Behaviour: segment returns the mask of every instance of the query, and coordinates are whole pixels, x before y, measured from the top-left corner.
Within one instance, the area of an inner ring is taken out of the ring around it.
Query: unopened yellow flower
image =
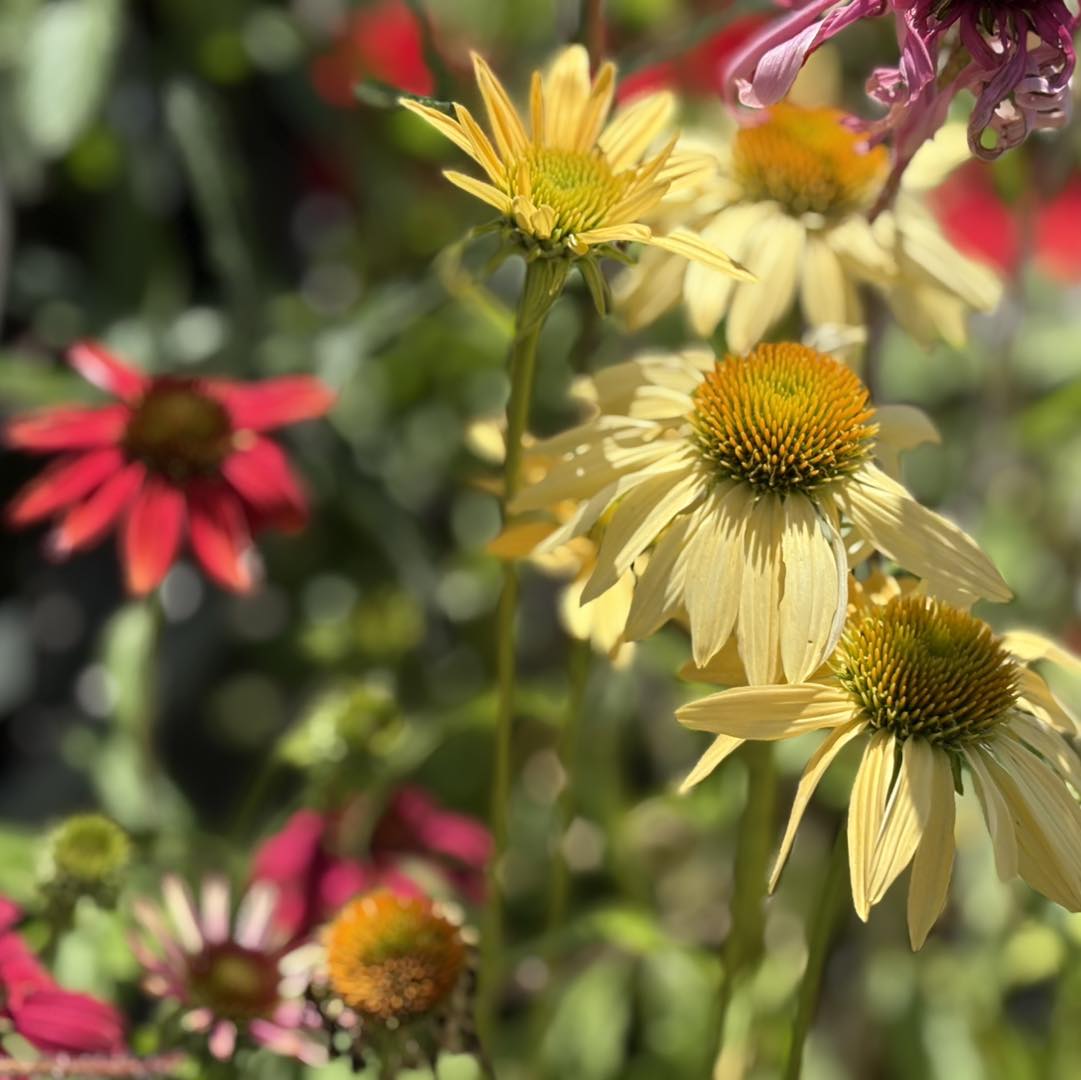
[[[575,537],[549,551],[537,552],[537,548],[572,517],[575,509],[574,503],[564,500],[547,508],[544,514],[510,522],[488,548],[491,553],[505,560],[526,559],[543,574],[568,581],[560,594],[558,609],[560,621],[566,633],[577,640],[589,642],[595,651],[608,657],[615,668],[624,668],[632,662],[634,645],[626,641],[623,635],[633,597],[634,575],[628,570],[611,589],[590,602],[582,603],[582,592],[595,569],[599,541],[592,533]],[[495,421],[479,421],[471,426],[468,435],[469,446],[479,456],[494,463],[502,463],[505,450],[501,424]],[[535,441],[527,437],[522,472],[527,484],[540,481],[554,462],[534,451]]]
[[[695,331],[707,338],[724,318],[727,346],[737,352],[747,351],[798,304],[804,321],[811,326],[863,326],[866,313],[858,289],[867,284],[882,296],[901,325],[922,342],[941,338],[956,345],[964,342],[968,312],[993,310],[1002,291],[995,274],[954,250],[920,200],[919,187],[940,179],[952,164],[952,129],[946,130],[918,156],[893,207],[869,221],[867,216],[889,175],[885,149],[862,150],[860,135],[845,126],[845,114],[833,108],[808,108],[782,102],[735,130],[717,149],[722,169],[715,180],[703,182],[686,205],[673,210],[708,242],[722,247],[756,274],[759,282],[735,282],[700,266],[685,267],[659,253],[648,253],[617,287],[617,303],[633,329],[646,324],[682,298]]]
[[[546,551],[586,533],[607,514],[595,570],[581,596],[586,603],[615,585],[648,550],[650,557],[637,579],[626,631],[627,640],[640,640],[672,617],[686,613],[696,663],[706,663],[734,633],[751,683],[799,682],[814,672],[835,645],[845,618],[847,569],[875,549],[932,582],[944,594],[968,602],[977,597],[1006,600],[1011,594],[992,564],[968,535],[938,514],[922,507],[894,477],[899,451],[937,436],[924,415],[905,406],[872,407],[858,376],[834,358],[799,344],[761,345],[748,355],[717,359],[708,350],[648,356],[601,371],[590,384],[598,412],[593,419],[537,446],[538,452],[558,460],[541,480],[523,489],[511,508],[518,512],[539,510],[565,499],[577,504],[574,517],[540,546]]]
[[[986,624],[964,610],[879,576],[868,589],[854,583],[852,609],[844,636],[826,666],[807,682],[773,687],[733,687],[682,707],[676,717],[688,727],[713,732],[717,737],[692,777],[695,783],[746,740],[782,740],[813,731],[829,732],[804,770],[769,885],[775,888],[808,802],[830,764],[847,744],[860,739],[865,746],[850,798],[847,829],[851,886],[855,910],[863,921],[909,863],[908,924],[912,947],[918,950],[946,903],[954,856],[955,787],[969,782],[978,796],[993,843],[997,872],[1003,881],[1018,875],[1044,895],[1072,911],[1081,910],[1081,809],[1074,791],[1081,791],[1081,761],[1067,739],[1078,734],[1078,726],[1029,664],[1045,659],[1081,671],[1081,661],[1041,635],[1025,631],[996,636]]]
[[[515,230],[526,249],[534,254],[587,256],[592,248],[624,241],[648,244],[685,259],[694,259],[722,274],[749,280],[752,276],[720,250],[685,229],[657,236],[643,220],[670,191],[716,165],[708,156],[676,152],[675,134],[655,154],[648,151],[668,126],[676,103],[669,93],[653,94],[621,109],[609,123],[617,71],[611,63],[603,64],[594,79],[590,79],[588,54],[580,44],[564,48],[545,75],[533,72],[527,125],[519,115],[505,89],[481,56],[473,55],[474,70],[488,118],[490,139],[466,107],[454,103],[454,117],[421,102],[403,98],[403,106],[420,116],[469,155],[487,174],[484,180],[452,170],[443,173],[452,183],[497,209]]]

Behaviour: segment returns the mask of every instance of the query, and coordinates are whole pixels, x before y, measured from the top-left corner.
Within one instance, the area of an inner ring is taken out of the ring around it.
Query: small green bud
[[[71,905],[82,896],[88,896],[104,908],[113,906],[125,871],[131,861],[131,843],[125,832],[115,823],[101,814],[89,813],[70,817],[55,829],[50,839],[44,887],[52,902],[62,907]]]

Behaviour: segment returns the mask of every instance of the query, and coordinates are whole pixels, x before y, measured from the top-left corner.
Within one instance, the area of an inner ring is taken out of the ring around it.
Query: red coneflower
[[[118,523],[128,588],[141,595],[157,587],[174,561],[186,531],[195,555],[210,576],[228,589],[250,590],[258,572],[251,537],[263,527],[295,531],[307,522],[307,501],[280,447],[264,435],[269,430],[324,415],[334,399],[332,392],[312,376],[287,376],[250,384],[201,377],[149,376],[127,366],[98,344],[83,341],[69,351],[68,360],[83,377],[120,400],[101,407],[59,407],[12,419],[4,431],[7,445],[35,453],[61,453],[61,457],[19,493],[7,509],[7,522],[21,527],[58,515],[47,549],[58,559],[94,544]]]

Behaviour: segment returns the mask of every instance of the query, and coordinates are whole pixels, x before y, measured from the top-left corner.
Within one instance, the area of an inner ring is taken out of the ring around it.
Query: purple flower
[[[1021,142],[1031,131],[1062,128],[1070,117],[1069,85],[1076,61],[1072,35],[1081,21],[1062,0],[799,0],[791,11],[757,33],[731,61],[725,80],[744,105],[763,108],[781,100],[789,91],[808,55],[853,22],[894,13],[900,53],[898,66],[875,69],[867,83],[868,96],[888,109],[884,117],[864,124],[871,145],[892,139],[895,165],[886,196],[891,196],[903,171],[919,146],[941,126],[953,98],[962,90],[970,90],[977,99],[967,126],[972,153],[988,161]]]

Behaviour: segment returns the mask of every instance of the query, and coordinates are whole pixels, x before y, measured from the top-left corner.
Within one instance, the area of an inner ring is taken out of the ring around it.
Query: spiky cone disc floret
[[[484,180],[451,169],[443,173],[450,182],[497,209],[527,255],[581,260],[623,241],[651,245],[681,258],[699,261],[724,275],[750,281],[752,276],[720,250],[684,228],[659,236],[645,223],[645,216],[673,190],[714,168],[709,156],[678,152],[674,135],[652,156],[649,151],[668,126],[676,102],[668,92],[651,95],[620,109],[609,123],[616,81],[615,65],[604,63],[591,81],[588,53],[575,44],[562,50],[546,73],[533,72],[527,123],[522,119],[499,80],[481,56],[473,54],[474,72],[487,115],[490,138],[466,107],[454,102],[453,116],[422,102],[403,98],[401,105],[418,115],[470,156],[486,175]]]
[[[751,116],[716,146],[721,168],[682,209],[684,223],[755,272],[758,282],[739,282],[722,277],[703,265],[685,265],[660,251],[645,253],[638,266],[624,273],[615,285],[616,307],[635,330],[682,301],[696,334],[708,338],[723,320],[727,346],[738,353],[750,349],[798,305],[804,321],[814,329],[861,328],[868,321],[860,292],[868,285],[881,297],[904,328],[921,341],[965,342],[968,314],[993,310],[1001,297],[1001,283],[989,269],[954,250],[924,204],[924,191],[963,161],[964,139],[954,140],[948,130],[917,159],[894,206],[870,221],[867,215],[886,178],[888,163],[883,149],[867,150],[841,110],[781,103]]]
[[[846,633],[829,663],[805,683],[770,687],[734,686],[681,708],[676,715],[685,726],[714,733],[715,739],[688,780],[697,784],[746,740],[782,740],[817,730],[827,735],[804,769],[771,878],[770,889],[776,887],[805,809],[828,767],[849,743],[863,743],[862,757],[850,797],[847,828],[852,896],[857,913],[863,920],[909,863],[908,922],[912,948],[919,948],[946,904],[954,856],[955,784],[973,784],[992,839],[997,870],[1002,881],[1019,875],[1035,889],[1073,912],[1081,909],[1081,762],[1068,740],[1079,727],[1028,664],[1032,659],[1053,659],[1081,671],[1081,662],[1041,636],[1026,632],[996,637],[986,624],[962,609],[880,576],[867,587],[853,581],[853,603]],[[727,683],[739,683],[739,674],[730,661],[722,674]]]
[[[672,617],[687,618],[695,663],[706,664],[733,634],[750,683],[801,682],[813,673],[836,646],[845,620],[847,563],[877,550],[931,581],[942,595],[967,602],[979,596],[1002,601],[1011,595],[996,570],[970,537],[943,517],[920,506],[896,479],[899,451],[938,437],[922,413],[904,406],[872,407],[860,379],[834,358],[797,343],[761,345],[747,355],[718,358],[705,351],[651,355],[601,371],[581,393],[592,400],[597,414],[582,425],[537,445],[554,463],[543,478],[525,488],[511,509],[536,513],[568,501],[576,507],[569,521],[546,538],[536,550],[547,552],[604,524],[597,565],[581,596],[584,603],[602,595],[634,568],[638,576],[624,636],[640,641]]]

